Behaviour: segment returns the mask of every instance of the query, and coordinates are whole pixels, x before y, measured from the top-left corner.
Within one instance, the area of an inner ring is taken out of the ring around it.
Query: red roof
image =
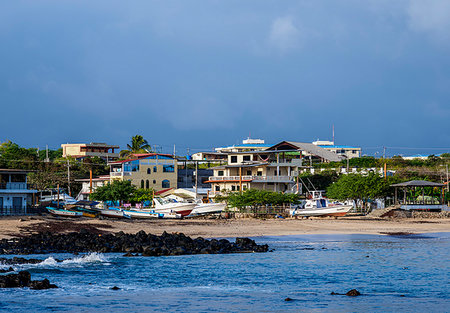
[[[175,188],[166,188],[168,189],[164,189],[159,191],[155,191],[155,195],[159,195],[171,190]]]

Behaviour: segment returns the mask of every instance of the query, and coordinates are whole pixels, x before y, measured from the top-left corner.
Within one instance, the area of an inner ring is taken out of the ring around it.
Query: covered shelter
[[[439,211],[443,209],[444,205],[443,201],[444,189],[444,184],[421,180],[414,180],[406,182],[390,185],[395,188],[395,193],[394,200],[396,204],[400,204],[402,209],[409,210],[416,210]],[[436,188],[440,189],[439,196],[431,195],[426,195],[425,189]],[[400,190],[400,194],[404,194],[401,200],[399,198],[399,188]]]

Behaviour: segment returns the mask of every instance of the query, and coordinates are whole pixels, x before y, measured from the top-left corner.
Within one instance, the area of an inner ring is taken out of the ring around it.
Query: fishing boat
[[[154,219],[163,218],[163,216],[164,214],[151,211],[133,210],[123,210],[123,212],[127,215],[128,215],[133,219]]]
[[[122,210],[117,208],[109,207],[111,208],[103,209],[99,209],[100,214],[103,216],[117,218],[131,218],[131,216],[127,214]]]
[[[226,205],[227,204],[221,203],[214,203],[210,202],[212,203],[205,203],[197,204],[189,215],[190,216],[206,215],[209,214],[220,213],[225,209]]]
[[[83,213],[81,212],[72,211],[61,209],[49,207],[46,207],[46,208],[52,215],[64,217],[79,217],[83,216]]]
[[[153,211],[157,213],[161,213],[165,214],[170,213],[174,213],[179,214],[183,217],[189,215],[197,204],[195,203],[191,203],[173,202],[168,199],[158,198],[154,198],[153,200],[154,208],[152,208]]]
[[[314,216],[344,216],[354,207],[351,205],[347,205],[337,202],[329,202],[329,200],[323,197],[320,192],[314,192],[311,199],[307,199],[303,205],[294,207],[290,212],[292,216],[303,216],[307,217]]]

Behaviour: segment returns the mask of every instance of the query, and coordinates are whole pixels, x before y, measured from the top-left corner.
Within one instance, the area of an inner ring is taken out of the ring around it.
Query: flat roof
[[[17,169],[0,169],[0,173],[23,173],[25,174],[32,171],[29,170]]]
[[[442,187],[445,185],[443,184],[428,181],[420,180],[413,180],[411,181],[405,182],[391,185],[391,186],[396,187]]]

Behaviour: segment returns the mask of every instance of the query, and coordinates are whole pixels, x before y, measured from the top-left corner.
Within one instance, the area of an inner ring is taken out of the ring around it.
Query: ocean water
[[[0,289],[0,311],[17,312],[221,312],[450,312],[449,288],[450,284],[450,233],[437,233],[423,235],[397,236],[353,235],[312,235],[253,238],[260,243],[268,243],[273,252],[265,253],[155,257],[124,257],[120,254],[90,254],[74,256],[69,254],[26,256],[44,259],[42,263],[35,265],[12,266],[17,270],[27,269],[31,272],[33,280],[47,278],[61,288],[41,291],[25,289]],[[363,294],[357,298],[343,295],[331,295],[330,292],[345,293],[354,287]],[[54,258],[69,259],[58,264]],[[119,286],[120,290],[111,290],[111,286]],[[294,301],[283,301],[288,296]]]

